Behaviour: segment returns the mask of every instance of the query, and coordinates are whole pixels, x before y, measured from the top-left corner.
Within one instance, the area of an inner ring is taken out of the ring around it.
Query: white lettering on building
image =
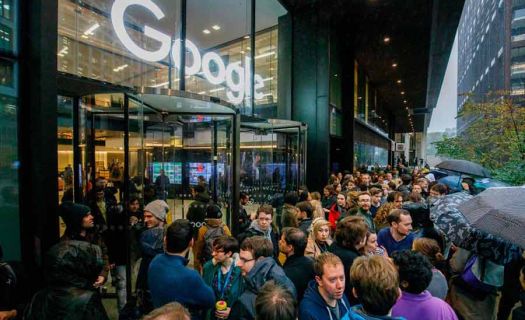
[[[196,45],[186,38],[186,46],[187,54],[191,55],[193,63],[185,66],[185,74],[191,76],[202,72],[207,81],[212,84],[217,85],[224,83],[228,89],[226,95],[229,101],[234,104],[239,104],[243,102],[244,98],[250,94],[250,58],[245,57],[245,67],[242,66],[240,61],[226,65],[218,53],[212,52],[208,52],[201,56],[200,52]],[[159,42],[161,44],[160,48],[155,51],[145,50],[133,41],[126,30],[124,20],[125,11],[129,7],[134,5],[143,7],[151,12],[157,20],[162,20],[165,16],[161,9],[151,0],[115,0],[111,10],[111,18],[112,24],[117,36],[124,46],[134,55],[146,61],[153,62],[163,61],[170,53],[171,37],[147,25],[144,26],[144,35]],[[181,43],[180,39],[176,39],[173,43],[171,50],[171,58],[175,68],[180,69],[180,59]],[[254,74],[254,99],[261,99],[264,95],[258,91],[264,87],[264,81],[260,75]]]

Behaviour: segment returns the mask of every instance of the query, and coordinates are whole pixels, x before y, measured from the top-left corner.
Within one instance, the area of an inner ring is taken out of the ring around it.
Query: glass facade
[[[17,134],[18,130],[18,62],[17,29],[17,16],[18,0],[0,0],[0,244],[4,251],[4,260],[21,260],[20,235],[19,203],[18,198],[19,188],[18,171],[19,167]]]
[[[278,19],[287,12],[276,0],[257,1],[255,19],[255,50],[251,48],[252,20],[251,1],[226,0],[221,2],[209,0],[186,1],[186,9],[183,13],[180,0],[156,0],[151,7],[139,5],[124,7],[113,0],[59,0],[58,25],[58,71],[127,87],[154,87],[179,89],[194,93],[215,97],[233,104],[240,108],[242,113],[251,115],[255,112],[252,107],[253,99],[261,114],[277,115]],[[185,68],[184,82],[179,80],[179,71],[183,64]],[[252,65],[252,56],[255,61],[255,75],[251,75]],[[180,40],[184,28],[186,40],[183,45]],[[181,61],[183,50],[185,59]],[[254,93],[251,98],[252,84]]]

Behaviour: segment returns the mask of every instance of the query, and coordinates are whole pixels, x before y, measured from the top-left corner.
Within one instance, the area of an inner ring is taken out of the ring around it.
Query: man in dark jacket
[[[299,229],[300,229],[307,235],[309,234],[311,226],[313,219],[313,208],[309,201],[303,201],[298,203],[297,203],[296,207],[298,208],[299,213],[298,217],[299,221]]]
[[[107,281],[109,270],[109,261],[107,248],[99,232],[96,231],[94,218],[89,207],[71,202],[63,202],[59,208],[59,216],[61,216],[66,226],[65,234],[59,239],[63,242],[76,241],[81,241],[96,245],[100,248],[103,261],[103,266],[93,286],[97,288],[102,286]]]
[[[237,231],[234,235],[236,236],[245,232],[250,226],[252,221],[251,220],[245,208],[245,207],[248,203],[250,198],[248,194],[244,192],[240,192],[240,204],[239,209],[238,226]],[[233,227],[233,231],[237,230]]]
[[[302,300],[305,291],[307,287],[308,282],[314,279],[313,260],[304,256],[305,249],[307,244],[307,236],[303,231],[297,228],[285,228],[283,230],[279,244],[280,252],[286,255],[286,260],[283,266],[284,271],[287,276],[294,284],[297,291],[298,301]]]
[[[273,253],[273,247],[271,243],[267,238],[260,236],[255,236],[246,239],[241,244],[239,257],[237,264],[241,270],[245,280],[245,286],[244,291],[239,298],[233,305],[228,319],[232,320],[245,319],[255,320],[255,300],[258,294],[265,283],[271,280],[289,290],[296,299],[297,295],[294,285],[286,275],[283,270],[272,257]]]
[[[366,234],[368,230],[366,223],[362,217],[350,216],[338,222],[335,236],[335,240],[329,248],[328,250],[340,258],[344,266],[345,274],[349,271],[355,259],[360,256],[359,250],[365,245]],[[346,283],[345,292],[346,296],[353,302],[358,302],[353,298],[352,291],[352,286],[349,280]]]
[[[59,319],[100,320],[105,320],[109,319],[102,303],[100,295],[94,284],[104,266],[100,247],[86,241],[74,240],[62,240],[50,249],[47,255],[45,270],[48,287],[36,293],[25,311],[24,320]]]
[[[203,185],[197,185],[194,189],[195,194],[194,197],[195,201],[190,204],[186,217],[192,224],[195,232],[194,237],[196,237],[199,228],[204,225],[204,221],[206,217],[206,209],[211,202],[210,198]]]
[[[247,238],[255,236],[262,236],[270,240],[273,246],[273,257],[277,259],[279,252],[279,237],[272,227],[273,209],[271,205],[263,204],[257,209],[257,213],[256,218],[252,223],[249,229],[244,233],[239,236],[239,242],[241,243]]]
[[[350,310],[350,304],[344,293],[345,287],[346,272],[341,259],[332,253],[326,252],[317,257],[314,264],[315,279],[309,282],[308,287],[299,308],[299,320],[316,320],[320,319],[333,320],[339,320]]]

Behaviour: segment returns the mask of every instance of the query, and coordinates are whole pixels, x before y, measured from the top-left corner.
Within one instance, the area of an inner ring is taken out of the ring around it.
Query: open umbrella
[[[498,264],[503,265],[513,260],[520,259],[522,250],[517,246],[510,242],[500,237],[480,230],[476,228],[467,220],[458,207],[467,201],[471,200],[474,197],[465,192],[458,192],[441,198],[434,203],[430,210],[430,216],[436,227],[442,231],[447,239],[459,247],[469,250]]]
[[[447,160],[440,163],[435,167],[439,168],[444,169],[460,173],[477,176],[484,177],[491,177],[490,173],[487,169],[480,165],[476,163],[470,161],[464,160]]]
[[[504,187],[502,188],[490,188],[484,191],[473,198],[459,205],[458,208],[472,226],[480,230],[500,237],[525,249],[525,187]]]

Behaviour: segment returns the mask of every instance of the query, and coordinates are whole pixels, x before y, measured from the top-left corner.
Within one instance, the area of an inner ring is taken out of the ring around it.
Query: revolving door
[[[120,202],[137,197],[145,204],[156,199],[163,199],[169,204],[168,224],[176,219],[184,218],[193,199],[195,187],[201,185],[211,200],[222,208],[225,222],[230,224],[232,208],[234,204],[233,176],[235,127],[238,121],[238,117],[234,109],[226,104],[215,103],[186,93],[147,88],[137,93],[102,94],[86,96],[81,101],[79,118],[80,126],[80,139],[82,178],[80,182],[85,197],[98,179],[103,178],[111,183],[117,191],[116,196]]]

